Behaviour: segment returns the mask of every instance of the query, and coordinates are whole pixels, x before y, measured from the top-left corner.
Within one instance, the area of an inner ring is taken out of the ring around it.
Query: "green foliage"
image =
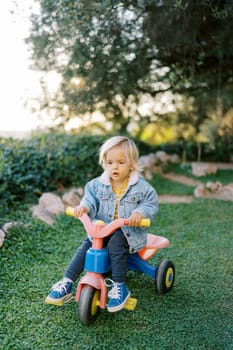
[[[221,118],[232,106],[232,68],[233,46],[231,28],[228,24],[232,17],[233,6],[230,1],[203,0],[199,1],[186,0],[158,1],[147,0],[139,1],[75,1],[39,0],[40,10],[31,17],[32,27],[31,33],[27,41],[31,46],[33,60],[35,67],[41,71],[55,71],[62,76],[62,82],[56,94],[50,95],[45,90],[45,101],[41,101],[41,108],[56,110],[59,117],[66,121],[74,116],[82,118],[84,113],[90,113],[97,110],[103,112],[106,123],[98,122],[88,119],[88,123],[81,123],[80,129],[89,128],[104,132],[110,129],[125,131],[133,126],[138,133],[137,126],[141,129],[150,122],[166,119],[172,124],[176,123],[183,131],[191,123],[197,135],[200,131],[200,127],[204,120],[208,120],[216,113],[220,100],[223,107]],[[159,104],[161,108],[151,108],[152,112],[141,114],[139,107],[142,95]],[[168,113],[170,103],[177,108],[175,113]],[[161,104],[162,96],[168,103]],[[176,104],[177,94],[179,108]]]
[[[8,205],[20,201],[34,201],[42,192],[53,191],[58,191],[71,186],[82,186],[90,179],[99,175],[102,170],[98,163],[99,148],[106,138],[106,136],[79,136],[71,134],[58,134],[44,134],[35,136],[30,139],[18,141],[10,139],[1,139],[0,148],[0,199],[4,204],[6,209]],[[145,143],[135,140],[142,154],[148,153],[151,148]]]
[[[169,154],[175,153],[182,157],[183,156],[190,161],[197,161],[198,157],[199,147],[201,148],[201,161],[213,161],[231,162],[233,155],[233,143],[227,142],[221,142],[221,139],[219,139],[213,144],[207,143],[203,143],[199,144],[195,142],[181,142],[167,143],[159,145],[153,148],[157,150],[162,150]]]
[[[79,137],[75,135],[57,134],[44,134],[40,136],[36,136],[28,140],[18,141],[10,140],[1,140],[0,148],[1,160],[1,177],[0,181],[1,191],[0,198],[6,202],[10,202],[24,200],[27,195],[29,199],[41,194],[44,191],[52,191],[75,184],[82,185],[91,177],[99,174],[100,170],[98,163],[98,149],[103,141],[104,137],[91,137],[87,136]]]
[[[59,191],[74,186],[84,186],[88,180],[99,175],[102,170],[98,163],[98,156],[99,148],[104,141],[110,135],[102,136],[81,135],[52,133],[54,134],[43,134],[24,140],[1,139],[0,146],[0,199],[2,203],[1,211],[6,212],[9,205],[17,204],[19,201],[34,202],[43,192],[52,191]],[[158,150],[163,150],[169,154],[177,153],[182,159],[182,154],[185,152],[187,160],[197,160],[197,147],[195,144],[187,143],[166,144],[155,147],[149,145],[137,139],[135,139],[140,155],[145,155]],[[232,151],[223,144],[219,143],[217,148],[212,148],[208,145],[203,145],[202,160],[206,160],[229,161]]]
[[[96,322],[89,326],[82,326],[76,316],[76,303],[72,302],[60,308],[44,304],[44,300],[50,289],[51,285],[60,279],[68,262],[85,235],[84,229],[77,220],[62,215],[52,227],[32,219],[27,212],[16,211],[9,213],[9,218],[22,221],[25,225],[12,229],[11,234],[1,250],[0,259],[1,272],[0,285],[0,295],[1,305],[0,322],[1,350],[41,350],[88,350],[92,349],[107,350],[125,349],[130,350],[153,349],[168,350],[172,349],[199,350],[231,350],[233,341],[232,322],[233,315],[232,294],[232,234],[233,222],[232,213],[233,207],[232,202],[221,202],[214,200],[197,200],[189,204],[160,204],[160,211],[151,232],[167,237],[171,242],[171,246],[158,252],[152,260],[153,264],[157,265],[160,259],[165,257],[170,259],[175,263],[176,275],[174,287],[168,295],[158,295],[154,289],[154,281],[143,274],[129,272],[127,283],[133,297],[138,299],[137,307],[133,312],[125,310],[112,314],[105,310],[101,310]]]
[[[151,181],[152,184],[156,189],[160,195],[192,195],[194,190],[194,187],[190,186],[186,186],[186,185],[170,181],[157,174],[156,173]]]

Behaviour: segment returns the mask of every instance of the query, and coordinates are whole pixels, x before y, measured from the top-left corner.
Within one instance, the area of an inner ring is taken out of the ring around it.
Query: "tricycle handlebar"
[[[105,223],[101,221],[94,223],[92,222],[90,218],[87,214],[83,214],[79,219],[83,224],[88,234],[89,234],[93,237],[99,238],[103,238],[108,236],[119,228],[123,226],[127,226],[129,221],[129,219],[124,218],[120,218],[115,220],[108,224],[105,224]],[[148,218],[143,218],[141,221],[139,226],[148,227],[150,226],[150,219]],[[71,207],[67,207],[66,210],[66,215],[77,217],[75,215],[75,209]]]

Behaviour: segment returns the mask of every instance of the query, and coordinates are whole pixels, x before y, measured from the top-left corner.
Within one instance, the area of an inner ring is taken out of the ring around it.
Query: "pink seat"
[[[170,244],[169,240],[166,238],[161,236],[157,236],[152,234],[147,234],[147,243],[145,247],[138,252],[139,256],[144,260],[147,260],[151,258],[159,249],[168,247]]]

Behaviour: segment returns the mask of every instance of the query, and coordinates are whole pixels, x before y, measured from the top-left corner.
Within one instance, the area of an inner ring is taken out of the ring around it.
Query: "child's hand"
[[[136,226],[140,226],[140,223],[142,219],[142,215],[140,213],[136,212],[134,212],[129,218],[129,224],[127,225],[135,227]]]
[[[88,209],[86,207],[82,206],[79,206],[75,208],[74,211],[75,216],[79,218],[80,217],[85,213],[88,214]]]

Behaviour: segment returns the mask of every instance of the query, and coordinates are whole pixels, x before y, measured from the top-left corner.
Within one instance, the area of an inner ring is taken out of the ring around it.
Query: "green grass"
[[[169,180],[160,176],[159,174],[155,174],[151,182],[151,183],[160,195],[168,194],[173,195],[192,195],[195,187],[193,186],[189,186],[175,182]]]
[[[232,277],[233,202],[210,200],[195,200],[188,204],[161,204],[158,216],[150,232],[168,237],[172,243],[169,248],[160,251],[151,260],[156,265],[160,259],[166,257],[174,262],[176,269],[176,277],[173,289],[167,295],[158,295],[154,290],[154,281],[145,275],[133,272],[128,272],[128,285],[133,296],[138,299],[137,308],[133,311],[124,310],[113,314],[101,310],[96,322],[88,326],[84,326],[77,320],[75,302],[59,307],[45,305],[44,300],[52,284],[60,278],[70,259],[85,235],[84,231],[78,220],[62,215],[52,227],[30,218],[30,212],[22,211],[9,213],[7,217],[19,220],[24,224],[11,230],[10,236],[0,251],[0,302],[1,306],[0,319],[0,350],[26,349],[39,350],[82,350],[86,349],[167,350],[232,350],[233,336],[232,326],[233,312]],[[177,190],[182,188],[172,184]]]
[[[218,169],[216,174],[207,175],[202,177],[196,177],[191,174],[191,169],[190,171],[188,167],[183,169],[180,165],[170,165],[166,168],[166,172],[173,172],[177,174],[184,175],[188,177],[202,182],[205,184],[209,181],[214,182],[218,181],[225,185],[233,182],[233,170],[224,170]],[[155,187],[159,194],[182,195],[192,195],[196,186],[190,186],[172,181],[170,181],[163,177],[158,174],[155,174],[151,182],[154,187]]]
[[[218,169],[216,173],[217,174],[211,174],[204,177],[205,181],[205,182],[210,181],[214,182],[218,181],[225,185],[229,183],[233,183],[233,171],[231,170],[224,170]],[[202,179],[201,177],[200,179]]]
[[[217,169],[216,173],[199,177],[197,177],[193,175],[192,174],[191,166],[190,165],[178,164],[168,164],[165,170],[167,172],[174,172],[174,173],[187,176],[193,179],[196,179],[205,183],[208,181],[210,181],[214,182],[219,181],[224,185],[233,182],[233,171],[229,169]]]

